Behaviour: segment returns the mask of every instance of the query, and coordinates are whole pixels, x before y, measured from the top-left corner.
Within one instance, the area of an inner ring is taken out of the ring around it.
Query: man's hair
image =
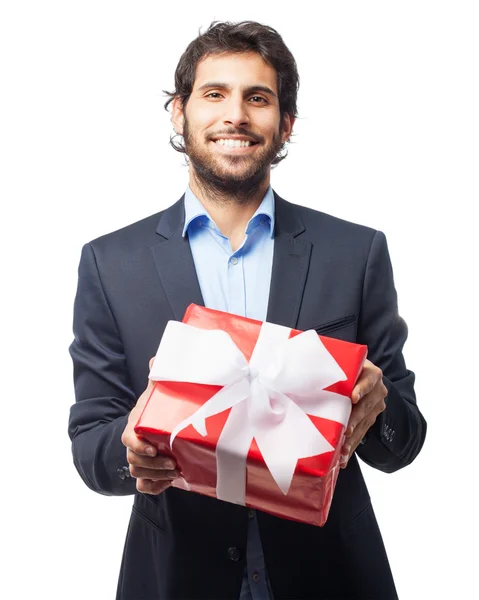
[[[168,97],[165,107],[166,111],[176,96],[185,108],[193,89],[197,66],[206,56],[236,53],[243,53],[254,52],[261,56],[264,62],[276,70],[281,124],[285,113],[289,113],[292,117],[297,118],[297,96],[299,85],[299,76],[295,60],[290,51],[277,31],[272,28],[253,21],[244,21],[236,23],[213,21],[206,31],[190,43],[179,60],[175,73],[175,91],[165,93]],[[185,153],[186,149],[183,144],[176,142],[172,136],[170,143],[175,150]],[[279,153],[273,161],[272,166],[278,163],[287,155]]]

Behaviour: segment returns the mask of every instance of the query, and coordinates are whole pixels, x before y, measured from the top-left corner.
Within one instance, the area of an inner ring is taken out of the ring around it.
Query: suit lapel
[[[294,328],[297,324],[308,271],[311,252],[311,243],[294,239],[306,229],[294,205],[285,201],[275,193],[275,236],[272,272],[267,315],[267,321]],[[185,311],[189,304],[193,303],[204,306],[204,302],[200,288],[188,239],[182,236],[184,221],[184,196],[179,201],[162,213],[157,230],[160,237],[160,242],[151,248],[158,274],[176,320],[182,320]]]
[[[281,198],[275,193],[275,240],[271,282],[267,315],[267,321],[293,328],[297,326],[298,318],[309,266],[312,246],[310,242],[294,239],[306,229],[294,205],[287,202]]]
[[[162,240],[151,248],[158,274],[176,320],[181,321],[188,305],[192,303],[204,306],[204,302],[202,296],[188,239],[181,236],[184,223],[184,206],[182,197],[179,201],[162,213],[158,226],[157,231]]]

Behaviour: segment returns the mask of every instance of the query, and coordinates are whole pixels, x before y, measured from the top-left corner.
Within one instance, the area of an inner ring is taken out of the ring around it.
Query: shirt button
[[[251,520],[252,519],[255,517],[255,511],[253,509],[249,509],[248,512],[248,516]]]
[[[241,558],[241,554],[240,550],[236,547],[232,546],[233,547],[228,548],[228,558],[234,562],[238,562]]]
[[[238,264],[238,258],[234,257],[231,258],[231,263],[234,265]]]
[[[260,579],[260,577],[258,573],[256,571],[252,576],[253,581],[256,583],[258,583]]]

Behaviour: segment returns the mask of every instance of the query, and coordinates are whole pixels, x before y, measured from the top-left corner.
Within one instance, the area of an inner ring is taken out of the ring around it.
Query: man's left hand
[[[387,389],[383,383],[382,378],[382,371],[371,362],[366,360],[360,376],[353,390],[351,397],[353,405],[349,421],[345,433],[345,438],[342,449],[340,466],[345,469],[350,458],[370,428],[375,423],[377,416],[386,409],[385,398],[387,394]]]

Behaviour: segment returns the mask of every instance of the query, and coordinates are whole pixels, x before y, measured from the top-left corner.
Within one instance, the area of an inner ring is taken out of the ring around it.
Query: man
[[[398,312],[391,267],[384,234],[369,228],[355,225],[281,199],[270,187],[270,168],[282,159],[295,122],[298,77],[294,59],[276,31],[253,22],[214,24],[188,46],[177,67],[174,92],[170,93],[173,126],[185,145],[172,141],[173,146],[189,156],[189,185],[184,196],[165,211],[85,245],[80,263],[74,322],[75,339],[71,346],[77,401],[71,410],[70,429],[75,465],[89,488],[110,495],[135,494],[118,587],[118,600],[201,599],[215,600],[388,599],[397,597],[385,550],[357,459],[388,473],[412,463],[423,445],[427,426],[417,407],[413,388],[414,374],[405,367],[402,350],[408,331]],[[180,320],[189,303],[204,304],[209,307],[368,345],[368,359],[352,394],[353,408],[342,453],[342,468],[326,526],[313,527],[170,487],[177,474],[176,465],[135,434],[133,429],[151,388],[144,390],[150,359],[154,356],[168,319]]]

